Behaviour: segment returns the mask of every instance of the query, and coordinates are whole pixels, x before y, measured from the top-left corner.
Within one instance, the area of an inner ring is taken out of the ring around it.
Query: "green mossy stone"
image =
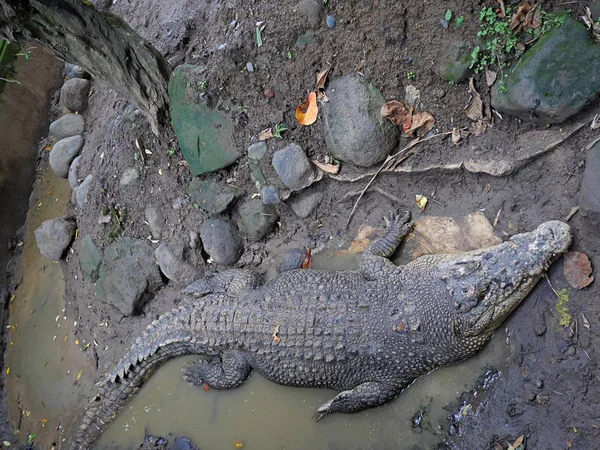
[[[99,274],[99,269],[102,261],[103,255],[102,251],[97,247],[89,235],[87,235],[81,239],[79,249],[79,261],[81,269],[84,274],[91,282],[95,282],[98,278]]]
[[[472,75],[473,71],[470,66],[471,64],[471,57],[472,47],[467,43],[460,41],[453,41],[448,47],[445,53],[442,54],[441,61],[437,70],[438,75],[443,79],[449,82],[457,84],[465,81]]]

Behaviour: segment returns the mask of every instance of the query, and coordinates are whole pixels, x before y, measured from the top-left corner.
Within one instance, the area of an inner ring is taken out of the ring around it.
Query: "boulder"
[[[55,143],[49,155],[49,163],[55,174],[62,178],[68,178],[69,168],[71,163],[80,152],[84,143],[83,137],[79,135],[65,138]]]
[[[272,163],[274,168],[284,185],[293,190],[300,190],[312,184],[317,177],[317,172],[314,165],[310,161],[301,147],[295,143],[291,143],[283,149],[279,150],[274,153]]]
[[[523,120],[543,124],[554,124],[563,122],[595,99],[600,91],[600,45],[594,42],[583,24],[566,15],[563,25],[551,29],[532,46],[510,70],[506,70],[507,76],[496,82],[492,88],[491,105],[500,112],[515,116]]]
[[[585,217],[590,219],[589,222],[597,229],[600,222],[600,143],[597,143],[587,151],[586,158],[586,163],[581,186],[581,195],[580,206],[582,213]]]
[[[71,242],[75,233],[76,227],[76,221],[71,217],[65,216],[44,221],[34,232],[38,248],[41,254],[48,259],[56,261],[60,259]]]
[[[83,134],[84,130],[84,118],[79,114],[66,114],[50,124],[49,132],[59,140],[64,138]]]
[[[202,276],[203,271],[200,265],[201,258],[194,249],[188,248],[181,239],[175,239],[168,242],[162,242],[155,251],[154,255],[162,273],[170,280],[179,285],[186,286]]]
[[[81,160],[81,156],[76,156],[78,157],[74,158],[70,165],[68,173],[68,179],[71,189],[75,189],[78,186],[79,182],[78,174],[78,170]]]
[[[100,269],[97,284],[97,294],[101,300],[115,307],[125,315],[134,315],[139,313],[148,299],[163,283],[158,267],[155,262],[153,249],[146,241],[138,239],[122,238],[106,248]]]
[[[214,171],[225,167],[236,161],[241,155],[237,148],[233,138],[233,125],[228,113],[212,107],[208,103],[208,97],[201,87],[201,82],[206,78],[205,69],[201,67],[185,64],[179,66],[174,70],[169,82],[169,93],[172,124],[182,152],[193,175],[198,175]]]
[[[97,247],[90,236],[86,235],[81,240],[79,246],[79,261],[80,267],[85,276],[92,282],[96,282],[99,275],[99,270],[102,260],[103,255],[101,250]]]
[[[205,252],[209,254],[212,260],[217,264],[230,265],[238,261],[243,251],[243,247],[241,238],[238,227],[233,223],[225,219],[219,218],[212,218],[205,221],[200,228],[200,237],[202,241]]]
[[[234,200],[238,194],[239,190],[231,185],[222,185],[213,180],[202,180],[195,178],[190,183],[188,191],[193,203],[205,211],[212,214],[217,214],[225,211]]]
[[[298,249],[291,249],[284,254],[276,268],[277,273],[281,273],[283,272],[301,268],[302,264],[307,256],[306,250]]]
[[[88,174],[84,180],[75,190],[75,196],[77,207],[81,208],[87,203],[88,199],[88,195],[94,179],[92,174]]]
[[[257,241],[265,237],[273,229],[279,218],[277,211],[270,205],[264,205],[261,199],[248,198],[239,208],[239,213],[241,217],[242,226],[251,241]]]
[[[388,156],[397,145],[399,137],[399,129],[388,120],[381,117],[380,110],[385,101],[380,91],[358,74],[344,76],[331,81],[327,90],[328,102],[323,104],[323,119],[326,144],[329,150],[334,157],[361,167],[368,167],[381,162]]]
[[[82,112],[87,108],[88,102],[88,97],[91,84],[89,80],[81,78],[73,78],[64,82],[62,87],[60,96],[62,105],[71,111],[76,112]]]

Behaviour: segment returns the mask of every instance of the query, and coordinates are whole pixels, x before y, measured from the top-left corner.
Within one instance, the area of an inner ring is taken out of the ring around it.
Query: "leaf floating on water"
[[[298,122],[302,125],[307,126],[313,124],[317,119],[318,114],[317,97],[315,92],[310,92],[308,96],[306,101],[299,105],[296,110],[296,118]]]
[[[417,205],[420,209],[422,211],[424,210],[428,202],[428,200],[426,196],[418,194],[420,195],[416,195],[416,203]]]
[[[78,380],[80,379],[82,375],[83,369],[80,369],[80,370],[76,378],[76,381],[80,381]]]
[[[6,370],[6,375],[9,375],[10,373],[10,367],[7,367]]]
[[[236,449],[240,449],[244,447],[244,445],[242,441],[235,441],[234,445]]]
[[[588,257],[585,253],[570,251],[565,254],[564,259],[564,275],[567,281],[573,288],[582,289],[590,284],[594,281],[594,277],[592,275],[592,268],[591,263]]]

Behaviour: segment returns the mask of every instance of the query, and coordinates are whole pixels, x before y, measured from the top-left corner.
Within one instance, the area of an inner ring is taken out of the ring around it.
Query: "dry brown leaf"
[[[486,83],[489,88],[493,85],[497,78],[497,73],[485,67],[485,73]]]
[[[273,132],[272,128],[269,128],[264,130],[259,133],[258,138],[259,141],[263,141],[269,139],[273,137]]]
[[[516,449],[518,447],[522,445],[524,441],[524,435],[521,435],[513,442],[512,447]]]
[[[329,68],[323,70],[317,74],[316,79],[316,85],[317,99],[320,101],[326,102],[329,100],[325,94],[325,88],[324,88],[327,78],[329,72],[332,67],[327,67]]]
[[[306,256],[303,261],[301,265],[301,269],[310,269],[312,266],[312,252],[310,248],[308,248],[306,252]]]
[[[506,11],[505,7],[504,0],[498,0],[498,2],[500,5],[500,11],[501,12],[497,13],[497,17],[501,18],[505,18],[506,16]]]
[[[412,115],[410,127],[405,131],[408,136],[413,136],[414,132],[418,129],[423,127],[425,132],[426,132],[432,129],[435,123],[435,119],[430,113],[426,112],[417,112]]]
[[[588,331],[591,328],[590,325],[589,321],[583,312],[581,315],[582,317],[583,325]]]
[[[541,16],[541,9],[535,8],[529,11],[526,15],[524,24],[526,28],[533,29],[537,29],[542,25]]]
[[[393,100],[388,102],[383,105],[380,112],[381,116],[388,119],[397,126],[402,127],[407,120],[411,118],[411,114],[409,111],[401,101]]]
[[[472,123],[469,130],[474,136],[479,136],[485,132],[487,128],[487,123],[483,121],[479,120],[479,121]]]
[[[314,164],[322,170],[327,173],[333,174],[337,174],[340,171],[341,165],[337,164],[336,165],[327,163],[322,163],[316,160],[311,160],[313,164]]]
[[[469,102],[465,108],[465,113],[470,119],[474,121],[478,121],[483,119],[483,103],[480,94],[476,90],[474,86],[474,82],[472,76],[469,81],[469,87],[468,92],[470,93],[471,97]]]
[[[317,120],[318,112],[317,100],[315,92],[310,92],[305,102],[299,105],[296,109],[296,118],[301,125],[307,126],[313,124]]]
[[[428,200],[426,196],[418,194],[420,195],[416,195],[416,203],[417,205],[420,209],[422,211],[424,210],[428,202]]]
[[[525,2],[518,7],[516,11],[513,15],[511,19],[510,26],[511,29],[517,32],[522,30],[527,14],[534,8]]]
[[[462,138],[461,131],[457,128],[456,127],[452,129],[452,143],[455,145],[457,145],[460,141]]]
[[[569,284],[574,288],[581,289],[589,285],[594,281],[594,277],[592,275],[592,267],[588,257],[585,253],[570,251],[565,254],[564,259],[564,275]]]

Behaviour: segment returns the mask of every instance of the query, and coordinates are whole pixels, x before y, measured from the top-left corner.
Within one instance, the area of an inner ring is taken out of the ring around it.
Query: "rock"
[[[77,65],[68,63],[65,63],[65,73],[67,77],[72,78],[90,78],[90,75],[81,67]],[[106,1],[110,1],[112,0],[108,0]]]
[[[314,43],[315,41],[314,30],[310,29],[298,37],[294,45],[294,47],[302,49]]]
[[[55,143],[49,155],[49,163],[56,175],[62,178],[68,178],[69,168],[72,161],[78,155],[82,148],[84,143],[84,140],[82,136],[74,136],[62,139]]]
[[[183,197],[178,197],[173,200],[172,203],[172,208],[177,210],[185,206],[190,203],[190,199],[186,196],[181,196]]]
[[[277,273],[281,273],[287,271],[301,268],[302,264],[305,259],[307,255],[306,250],[298,249],[292,249],[284,254],[280,262],[276,267]]]
[[[188,438],[184,437],[179,437],[174,441],[173,446],[173,450],[198,450],[198,449]]]
[[[260,141],[252,144],[248,147],[248,158],[258,161],[263,159],[266,153],[267,149],[267,145],[265,141]]]
[[[212,214],[217,214],[225,211],[234,200],[238,194],[239,190],[229,185],[222,185],[211,179],[207,180],[202,180],[195,178],[190,183],[188,191],[193,203],[205,211]]]
[[[272,88],[268,88],[264,90],[263,93],[267,98],[273,98],[275,97],[275,93],[273,89]]]
[[[440,19],[439,22],[442,27],[446,29],[449,27],[449,22],[444,19]]]
[[[307,191],[302,193],[295,197],[291,203],[291,207],[295,214],[301,218],[307,218],[316,208],[322,200],[324,195],[322,191],[315,191],[309,192]]]
[[[139,172],[137,168],[133,167],[134,168],[129,168],[124,171],[122,177],[121,175],[120,184],[122,186],[128,186],[132,184],[138,180],[139,178]]]
[[[553,28],[540,38],[521,58],[514,68],[506,71],[508,76],[496,82],[492,88],[491,103],[493,108],[502,113],[513,115],[525,121],[532,121],[539,124],[553,124],[560,123],[578,112],[586,105],[595,99],[600,91],[600,45],[593,43],[585,26],[567,15],[563,25]]]
[[[78,156],[72,160],[68,173],[68,178],[69,184],[72,189],[75,189],[79,183],[78,173],[78,169],[81,161],[81,156]]]
[[[282,182],[289,188],[293,190],[300,190],[310,185],[315,181],[317,173],[314,166],[310,161],[303,150],[299,145],[292,143],[282,149],[275,152],[273,156],[272,164],[276,172],[279,176]]]
[[[62,105],[71,111],[76,112],[82,112],[87,108],[88,102],[88,96],[91,84],[90,81],[82,78],[73,78],[64,82],[60,96]]]
[[[238,261],[243,251],[243,247],[238,227],[233,223],[227,220],[220,218],[212,218],[205,221],[200,228],[200,235],[204,249],[217,264],[230,265]]]
[[[145,240],[126,238],[122,238],[106,248],[100,269],[97,284],[97,294],[101,300],[115,307],[125,315],[134,315],[140,312],[148,298],[162,285],[162,279],[154,258],[152,247]]]
[[[177,239],[167,243],[163,241],[154,252],[155,258],[163,274],[170,280],[181,286],[186,286],[202,276],[203,270],[197,265],[202,257],[195,255],[192,261],[190,260],[191,254],[196,252],[189,252],[183,240]]]
[[[96,282],[99,275],[99,270],[102,260],[103,255],[101,250],[97,247],[90,236],[86,235],[81,240],[79,246],[79,261],[80,267],[85,276],[92,282]]]
[[[274,208],[270,205],[264,205],[260,199],[255,199],[249,198],[243,203],[239,209],[242,225],[246,233],[252,241],[258,241],[267,235],[273,228],[279,218],[279,216]]]
[[[586,151],[586,162],[581,187],[581,191],[580,209],[583,214],[593,227],[597,227],[600,220],[600,143],[596,143],[593,147]]]
[[[264,205],[271,205],[280,203],[279,191],[276,186],[268,185],[261,188],[261,197]]]
[[[152,238],[156,240],[160,239],[162,234],[162,228],[164,224],[164,218],[162,212],[155,206],[148,206],[145,210],[145,218],[147,222],[151,232]]]
[[[254,72],[254,67],[252,63],[253,62],[247,62],[246,65],[246,70],[251,73]]]
[[[180,147],[193,175],[198,175],[218,170],[235,162],[241,156],[233,139],[233,123],[225,112],[212,108],[203,101],[208,98],[199,87],[199,83],[204,80],[206,76],[204,68],[191,65],[180,65],[174,70],[169,83],[169,92],[172,124],[178,139]]]
[[[75,233],[76,227],[75,220],[71,217],[65,216],[44,221],[34,232],[38,248],[41,254],[48,259],[56,261],[60,260],[66,249],[69,245]]]
[[[256,160],[249,159],[248,164],[251,174],[252,180],[260,187],[264,186],[268,184],[259,164]]]
[[[334,29],[336,25],[336,20],[334,16],[330,15],[329,14],[326,18],[326,24],[330,29]]]
[[[589,6],[591,14],[593,21],[598,22],[600,19],[600,1],[593,1]]]
[[[472,73],[471,64],[471,58],[472,46],[465,42],[461,41],[453,41],[448,46],[441,49],[441,54],[439,58],[439,64],[436,71],[441,78],[452,83],[460,83],[466,81]]]
[[[323,6],[323,2],[320,0],[300,0],[293,9],[299,15],[301,23],[308,25],[311,28],[317,27],[321,21]]]
[[[361,167],[368,167],[383,161],[397,145],[399,137],[399,131],[390,121],[381,117],[380,110],[385,101],[380,92],[363,78],[358,75],[348,75],[343,77],[332,80],[327,91],[329,102],[323,104],[324,131],[327,147],[334,157]]]
[[[88,174],[84,181],[79,185],[75,191],[76,201],[77,207],[82,208],[87,203],[89,191],[91,187],[93,180],[93,174]]]
[[[55,136],[58,140],[77,135],[82,135],[84,131],[84,118],[79,114],[65,114],[57,120],[51,123],[49,129],[50,133]]]

